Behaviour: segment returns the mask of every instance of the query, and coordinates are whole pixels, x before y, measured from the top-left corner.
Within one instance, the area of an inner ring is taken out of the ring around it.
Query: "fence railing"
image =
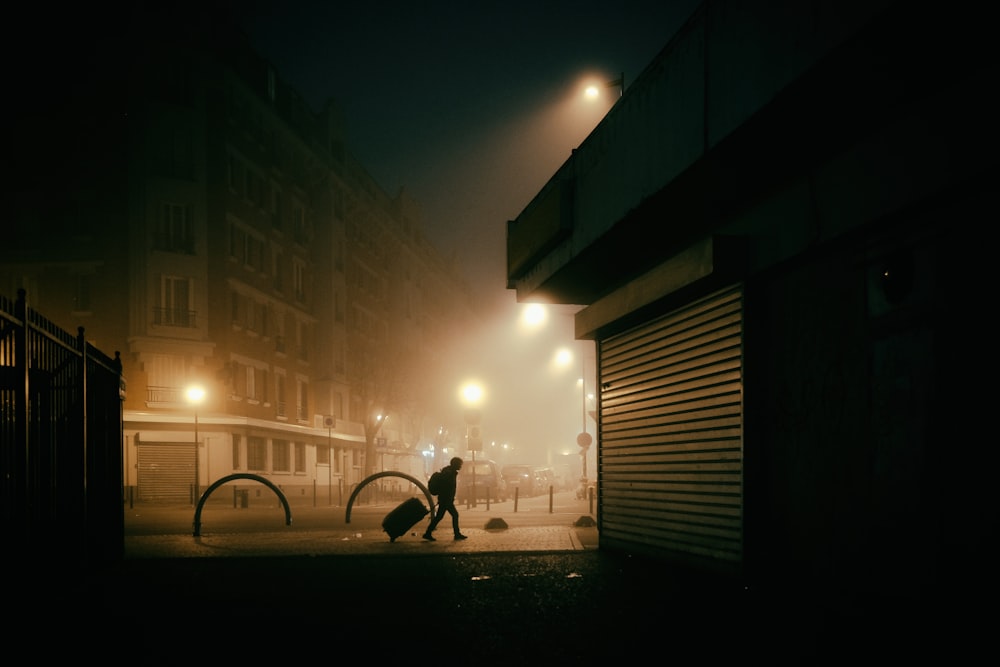
[[[19,289],[16,301],[0,294],[0,502],[6,535],[15,539],[6,543],[6,556],[32,562],[56,555],[61,562],[92,563],[119,560],[123,555],[123,498],[122,451],[124,382],[120,355],[110,358],[86,341],[82,326],[75,336],[58,327],[26,305],[26,292]]]

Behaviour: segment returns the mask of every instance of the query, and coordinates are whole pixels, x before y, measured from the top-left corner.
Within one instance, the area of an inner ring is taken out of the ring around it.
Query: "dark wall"
[[[745,306],[745,351],[746,561],[749,578],[772,585],[795,587],[811,582],[849,598],[869,590],[899,599],[926,597],[951,588],[955,576],[987,577],[988,545],[995,540],[996,506],[989,469],[997,458],[984,430],[975,426],[981,405],[972,367],[989,359],[988,348],[976,348],[981,319],[967,301],[974,284],[962,278],[980,274],[979,252],[960,233],[954,222],[975,209],[976,195],[960,204],[925,202],[896,219],[883,222],[820,253],[809,253],[747,282]]]

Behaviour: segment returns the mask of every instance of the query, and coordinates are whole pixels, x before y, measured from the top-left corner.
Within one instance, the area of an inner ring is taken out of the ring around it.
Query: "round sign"
[[[592,437],[589,433],[585,432],[581,432],[576,438],[577,444],[581,447],[589,447],[592,443]]]

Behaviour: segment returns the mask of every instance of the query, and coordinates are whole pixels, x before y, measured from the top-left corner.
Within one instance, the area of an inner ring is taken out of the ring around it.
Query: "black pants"
[[[459,522],[459,513],[454,503],[454,499],[440,499],[438,505],[435,515],[428,527],[426,532],[429,534],[433,531],[444,516],[444,512],[451,513],[453,530],[455,535],[460,535]]]

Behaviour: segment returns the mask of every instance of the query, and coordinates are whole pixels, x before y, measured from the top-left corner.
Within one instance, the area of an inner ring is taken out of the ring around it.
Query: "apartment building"
[[[235,475],[259,475],[282,489],[289,499],[335,504],[371,472],[393,469],[419,476],[425,473],[424,446],[450,412],[425,388],[443,362],[448,339],[475,323],[473,301],[462,277],[420,234],[419,207],[404,194],[387,195],[350,153],[335,105],[315,114],[237,32],[191,29],[183,35],[149,26],[125,67],[69,94],[83,110],[79,119],[56,113],[28,124],[40,140],[23,142],[26,155],[46,145],[71,179],[28,178],[18,181],[12,227],[0,256],[0,290],[10,295],[25,287],[30,305],[69,331],[82,326],[89,341],[109,354],[121,353],[126,383],[123,454],[125,491],[138,501],[190,503],[216,481]],[[196,384],[204,393],[198,402],[185,393]],[[233,479],[232,486],[254,487],[252,480]]]

